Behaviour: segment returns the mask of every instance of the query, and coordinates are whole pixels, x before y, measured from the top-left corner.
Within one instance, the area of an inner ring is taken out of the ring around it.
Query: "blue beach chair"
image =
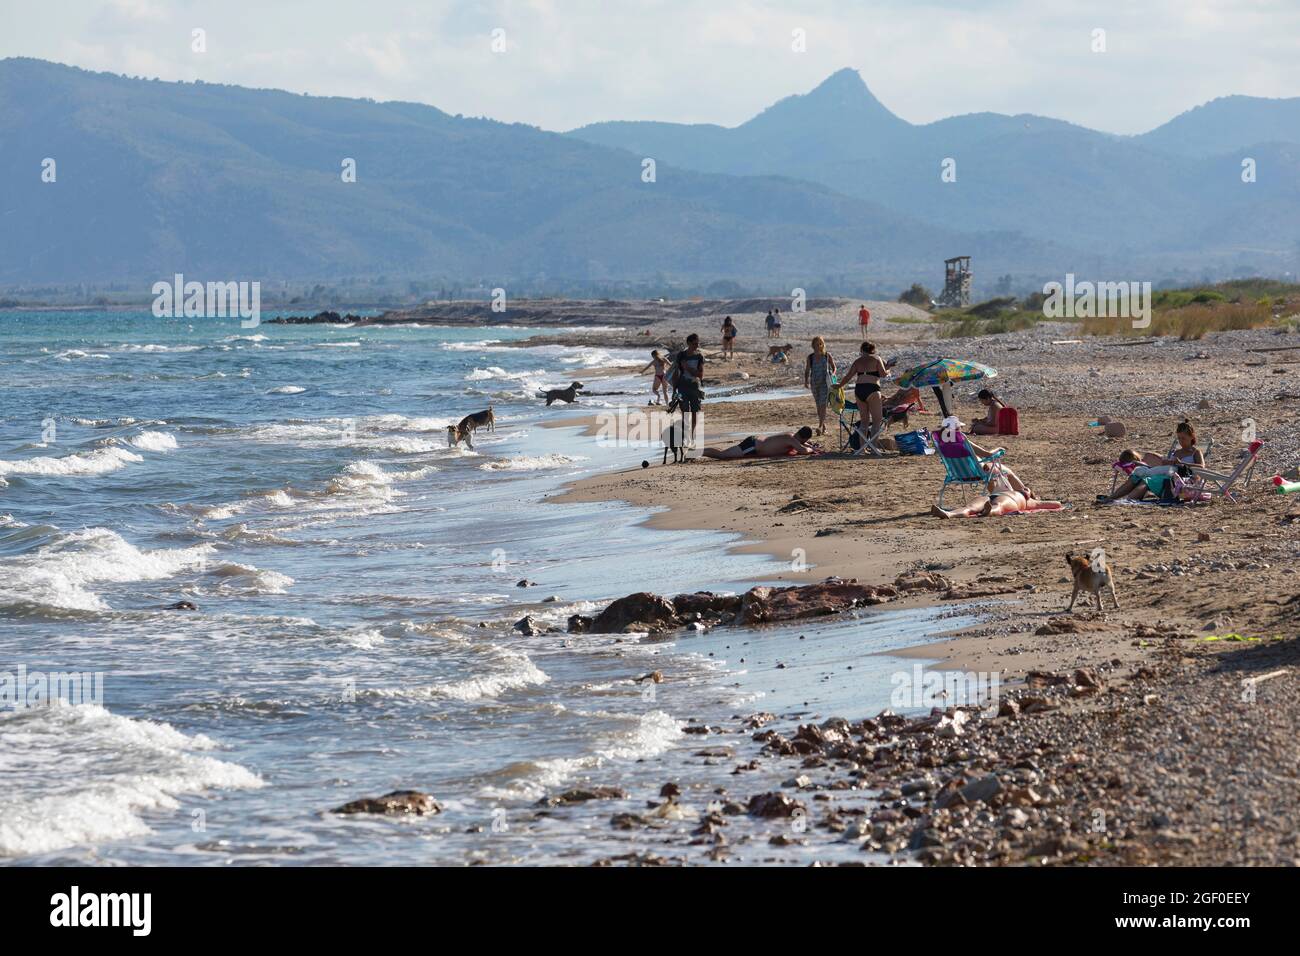
[[[937,503],[940,508],[944,508],[944,494],[950,485],[980,485],[985,492],[1000,473],[1000,460],[1005,452],[1001,449],[985,458],[978,458],[967,442],[964,434],[958,432],[956,441],[944,441],[941,429],[932,432],[935,444],[945,468],[945,478],[939,494]],[[990,467],[985,471],[985,464]]]

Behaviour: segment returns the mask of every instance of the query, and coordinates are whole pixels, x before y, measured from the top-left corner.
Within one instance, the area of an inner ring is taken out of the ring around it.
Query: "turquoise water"
[[[240,326],[237,320],[168,320],[146,314],[0,312],[0,357],[4,402],[0,437],[0,672],[99,674],[103,693],[72,706],[0,710],[0,858],[25,863],[452,863],[472,860],[546,862],[586,858],[617,837],[583,810],[539,821],[529,815],[537,798],[582,781],[656,790],[663,774],[690,762],[682,721],[728,715],[772,693],[719,647],[552,634],[525,639],[509,626],[535,601],[532,612],[555,625],[598,600],[642,589],[662,592],[743,585],[774,569],[765,557],[728,555],[726,535],[646,530],[642,512],[617,504],[552,504],[541,500],[573,477],[640,461],[645,450],[602,447],[576,429],[539,428],[540,421],[580,415],[622,398],[592,398],[584,407],[543,409],[534,392],[642,356],[553,346],[508,348],[534,332],[507,328]],[[432,791],[446,812],[410,825],[339,818],[325,811],[348,800],[401,787]],[[920,638],[915,618],[902,627],[866,618],[846,622],[828,638],[863,652]],[[492,402],[498,431],[478,434],[475,452],[447,447],[446,426]],[[662,668],[673,675],[653,700],[630,678]],[[627,375],[601,381],[600,392],[644,393],[647,381]],[[833,702],[879,699],[880,674]],[[181,600],[197,610],[167,610]]]

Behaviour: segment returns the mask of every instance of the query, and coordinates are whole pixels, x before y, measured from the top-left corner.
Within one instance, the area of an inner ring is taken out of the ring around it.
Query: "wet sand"
[[[1020,410],[1021,435],[979,439],[1007,449],[1006,461],[1040,496],[1069,503],[1067,511],[944,521],[929,514],[943,474],[935,458],[822,456],[795,459],[687,462],[634,470],[582,480],[564,496],[570,500],[621,500],[660,510],[647,521],[652,527],[718,529],[743,535],[741,547],[793,562],[773,583],[811,583],[832,575],[882,585],[908,570],[936,571],[953,582],[946,599],[977,602],[980,623],[905,652],[962,671],[999,673],[1007,700],[1029,699],[1030,708],[971,724],[965,736],[931,737],[933,727],[907,735],[957,755],[936,774],[932,749],[916,752],[917,763],[851,763],[854,784],[882,787],[884,816],[868,844],[931,862],[1289,862],[1298,855],[1283,815],[1300,755],[1300,713],[1290,704],[1300,674],[1297,642],[1300,499],[1271,494],[1266,479],[1276,472],[1293,473],[1300,449],[1294,365],[1267,351],[1294,340],[1271,331],[1211,334],[1204,341],[1126,346],[1100,339],[1054,346],[1079,335],[1068,324],[979,339],[935,340],[932,329],[908,322],[872,328],[884,356],[900,355],[899,369],[936,355],[973,359],[1001,370],[990,386]],[[1099,505],[1094,497],[1110,488],[1111,463],[1125,446],[1164,453],[1181,418],[1189,417],[1212,447],[1208,465],[1230,471],[1250,431],[1267,442],[1245,501],[1189,507]],[[717,400],[703,409],[706,445],[815,424],[812,400],[807,396],[766,401]],[[735,361],[716,361],[716,332],[699,323],[709,359],[707,393],[757,385],[775,392],[801,386],[802,347],[793,370],[769,365],[762,357],[766,340],[741,342]],[[1120,608],[1096,612],[1090,595],[1066,616],[1071,587],[1065,553],[1104,547],[1117,584]],[[1254,762],[1263,752],[1293,768],[1275,779],[1206,778],[1207,768]],[[824,316],[831,350],[843,369],[856,351],[856,329],[836,310]],[[1001,795],[935,805],[940,788],[956,789],[989,775],[1002,777]],[[1105,413],[1126,423],[1128,436],[1110,442],[1088,423]],[[1054,796],[1009,799],[1015,780],[1028,774]],[[958,412],[966,422],[979,413],[972,385],[957,387]],[[933,776],[929,788],[891,796],[890,781]],[[1088,829],[1097,811],[1126,820],[1123,828]],[[862,728],[876,747],[898,727]],[[936,426],[938,414],[915,416],[910,427]],[[1090,790],[1107,771],[1114,776],[1100,797]],[[1062,742],[1029,757],[1034,739]],[[838,448],[833,416],[826,447]],[[1132,755],[1158,749],[1145,763]],[[816,330],[817,314],[799,318]]]

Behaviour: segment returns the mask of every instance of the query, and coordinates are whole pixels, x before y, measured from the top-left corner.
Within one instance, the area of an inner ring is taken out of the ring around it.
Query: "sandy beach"
[[[1293,337],[1267,331],[1214,333],[1199,341],[1079,338],[1077,325],[1038,324],[1031,332],[936,340],[931,327],[910,321],[873,321],[871,333],[886,358],[899,356],[898,369],[941,355],[971,360],[999,369],[989,386],[1020,412],[1020,435],[980,440],[1005,449],[1007,462],[1042,497],[1067,503],[1067,510],[1014,516],[942,520],[930,514],[943,472],[935,457],[838,455],[660,465],[581,480],[564,500],[621,500],[659,509],[648,524],[660,528],[726,530],[743,536],[742,549],[766,552],[792,564],[773,585],[807,584],[833,576],[886,586],[902,573],[938,573],[950,585],[898,605],[940,601],[975,605],[980,623],[906,652],[961,672],[998,673],[1002,683],[1002,716],[970,720],[951,735],[890,716],[850,727],[831,722],[755,735],[764,760],[814,761],[837,770],[814,790],[840,782],[879,791],[879,807],[864,823],[868,845],[930,863],[1293,863],[1300,854],[1289,822],[1299,748],[1295,714],[1281,705],[1296,687],[1297,521],[1300,501],[1271,493],[1268,478],[1295,472],[1300,425]],[[704,406],[705,444],[725,445],[747,435],[791,431],[817,421],[810,396],[786,397],[800,388],[807,338],[822,333],[842,370],[857,351],[856,302],[786,319],[786,341],[798,341],[791,368],[770,365],[759,314],[742,315],[735,361],[720,361],[717,322],[583,335],[570,342],[626,346],[700,331],[708,361],[705,394],[761,389]],[[1095,500],[1110,487],[1111,464],[1123,447],[1164,453],[1185,417],[1213,442],[1209,465],[1231,471],[1248,428],[1266,442],[1245,500],[1203,506],[1106,505]],[[1065,614],[1071,588],[1065,553],[1104,547],[1115,578],[1120,608],[1097,613],[1088,599]],[[1103,414],[1126,424],[1127,437],[1109,441],[1090,423]],[[962,421],[980,414],[973,392],[983,383],[955,389]],[[909,428],[937,426],[936,403],[925,395],[930,414],[913,415]],[[867,746],[874,756],[846,757],[846,745]],[[833,715],[851,722],[877,717],[875,711]],[[839,446],[833,427],[823,440],[829,450]]]

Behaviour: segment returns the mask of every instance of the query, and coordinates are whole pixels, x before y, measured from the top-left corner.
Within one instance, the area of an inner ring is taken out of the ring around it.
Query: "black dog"
[[[682,463],[685,459],[684,439],[685,429],[685,422],[674,422],[664,429],[661,437],[664,445],[663,464],[666,464],[668,455],[671,450],[675,463]]]
[[[554,402],[558,400],[567,403],[574,403],[577,397],[578,391],[584,387],[581,382],[573,382],[567,388],[561,389],[547,389],[544,394],[548,408]]]

